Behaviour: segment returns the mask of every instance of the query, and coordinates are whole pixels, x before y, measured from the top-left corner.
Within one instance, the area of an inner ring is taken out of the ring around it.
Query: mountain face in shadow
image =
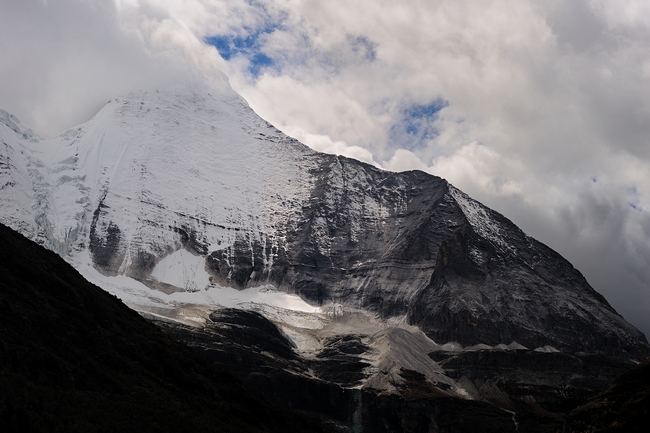
[[[554,433],[562,428],[564,415],[608,387],[615,378],[630,368],[632,363],[588,353],[572,354],[526,350],[425,351],[424,357],[440,370],[433,378],[414,370],[416,363],[388,372],[370,361],[377,345],[360,334],[335,335],[327,338],[323,348],[310,358],[298,353],[293,343],[281,329],[257,312],[225,308],[213,312],[204,327],[182,325],[171,320],[151,317],[155,324],[171,336],[202,352],[210,359],[242,380],[248,388],[285,406],[317,415],[328,431],[345,432],[399,433],[438,432],[455,433],[500,432]],[[390,354],[400,356],[407,346],[415,353],[423,350],[417,339],[403,330],[391,329],[374,336],[391,347]],[[460,395],[453,387],[461,383],[471,394]],[[391,390],[379,388],[387,382],[394,386]]]
[[[585,404],[575,409],[568,414],[562,432],[567,433],[589,432],[594,433],[636,433],[646,432],[650,423],[650,358],[619,377],[611,387]]]
[[[233,377],[193,350],[172,340],[116,298],[86,281],[59,256],[39,246],[4,226],[0,226],[0,431],[5,432],[113,432],[121,431],[155,432],[256,432],[319,431],[317,427],[297,416],[253,396]]]

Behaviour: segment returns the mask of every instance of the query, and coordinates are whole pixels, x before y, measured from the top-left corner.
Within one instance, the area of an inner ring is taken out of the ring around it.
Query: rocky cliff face
[[[624,325],[624,321],[588,283],[575,268],[558,254],[539,242],[527,236],[506,218],[480,205],[452,187],[451,195],[464,214],[466,222],[440,244],[436,260],[436,265],[429,284],[418,292],[409,311],[409,319],[437,341],[456,341],[465,346],[479,344],[495,345],[515,341],[532,348],[550,345],[565,352],[598,352],[628,356],[635,353],[639,346],[635,343],[621,343],[637,333]]]

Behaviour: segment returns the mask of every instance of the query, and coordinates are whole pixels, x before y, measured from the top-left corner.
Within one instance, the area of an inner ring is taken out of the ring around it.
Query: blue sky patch
[[[448,101],[442,99],[438,99],[427,105],[415,105],[408,109],[403,110],[407,117],[420,119],[421,118],[426,118],[434,116],[437,113],[444,108],[448,107],[449,105]]]
[[[403,110],[402,111],[399,122],[392,126],[389,133],[392,141],[396,144],[408,150],[413,150],[419,147],[426,145],[427,140],[432,139],[439,135],[439,131],[433,125],[438,118],[438,112],[450,105],[447,100],[438,99],[428,104],[420,105],[414,105]]]
[[[628,194],[631,196],[628,202],[628,205],[632,208],[640,212],[644,210],[643,209],[640,202],[640,195],[636,187],[637,186],[633,186],[629,188],[628,189]]]
[[[347,35],[346,38],[353,52],[360,57],[370,62],[374,61],[376,58],[376,52],[377,44],[372,42],[371,40],[364,36],[359,36]]]
[[[261,50],[266,35],[270,34],[280,27],[279,25],[270,25],[262,29],[257,30],[245,36],[239,35],[222,35],[207,37],[205,40],[206,43],[215,47],[223,58],[228,61],[237,56],[242,56],[249,60],[250,64],[248,70],[254,77],[258,77],[264,70],[275,65],[275,61]]]

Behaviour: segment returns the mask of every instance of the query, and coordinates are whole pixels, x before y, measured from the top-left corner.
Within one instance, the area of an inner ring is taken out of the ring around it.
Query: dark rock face
[[[292,350],[293,346],[291,342],[281,332],[275,325],[259,313],[246,311],[237,309],[225,309],[215,311],[210,314],[210,320],[216,324],[219,328],[221,336],[226,337],[227,341],[236,342],[241,344],[248,349],[252,349],[274,353],[283,358],[290,359],[295,357]]]
[[[567,261],[546,246],[527,236],[505,217],[475,202],[443,180],[421,172],[389,173],[353,160],[323,155],[320,159],[309,203],[302,210],[300,221],[283,229],[287,239],[285,247],[274,250],[268,245],[256,244],[242,234],[227,253],[219,250],[208,257],[208,266],[223,282],[240,287],[270,282],[317,304],[331,301],[368,309],[385,318],[407,314],[409,322],[418,326],[438,343],[454,341],[466,346],[508,344],[515,341],[531,349],[547,345],[569,352],[598,352],[640,359],[650,356],[650,349],[643,334],[625,322]],[[275,255],[272,267],[264,273],[262,252],[272,250]]]
[[[363,361],[359,356],[370,350],[370,347],[363,343],[357,335],[349,334],[329,338],[325,343],[324,347],[316,356],[318,361],[311,363],[313,369],[317,375],[319,377],[326,381],[335,383],[348,387],[357,385],[367,376],[363,370],[371,365],[367,362]]]
[[[124,255],[120,253],[120,242],[121,238],[120,234],[120,230],[118,226],[109,221],[109,223],[100,228],[93,224],[91,227],[89,248],[92,255],[94,264],[99,268],[110,274],[110,271],[116,267],[116,264],[121,263]],[[97,210],[97,218],[101,212],[100,207]]]
[[[317,304],[333,301],[373,311],[385,318],[404,315],[438,343],[454,341],[466,346],[508,344],[515,341],[531,349],[547,345],[569,352],[598,352],[624,357],[642,359],[650,355],[650,349],[643,334],[625,322],[589,284],[577,270],[557,253],[526,235],[505,217],[477,203],[441,179],[421,172],[389,173],[350,159],[323,155],[319,158],[309,202],[302,208],[300,221],[291,221],[280,233],[286,233],[286,244],[273,250],[270,239],[263,246],[242,233],[228,250],[216,251],[208,257],[208,267],[226,284],[243,287],[270,282]],[[270,251],[274,254],[273,266],[265,270],[263,253]]]
[[[224,309],[210,314],[211,323],[202,328],[197,328],[156,321],[156,325],[175,339],[182,341],[199,350],[219,365],[226,368],[252,389],[269,398],[290,408],[314,414],[320,419],[341,426],[351,423],[356,406],[354,390],[345,389],[335,383],[316,379],[309,371],[312,365],[299,357],[293,350],[290,343],[277,327],[258,313],[233,309]]]
[[[371,394],[364,395],[364,410],[362,414],[366,431],[389,432],[428,432],[433,431],[455,433],[486,432],[484,433],[513,432],[518,431],[512,419],[512,414],[497,409],[487,403],[442,397],[436,398],[422,398],[422,396],[411,396],[404,398],[397,396],[383,396]]]
[[[609,386],[614,379],[632,366],[631,362],[590,354],[543,353],[526,350],[511,351],[489,350],[461,352],[434,352],[429,355],[439,363],[449,377],[463,381],[470,381],[476,392],[475,398],[483,399],[508,410],[519,411],[528,406],[529,411],[534,408],[551,413],[565,413]]]
[[[314,360],[303,359],[290,350],[277,328],[257,313],[226,309],[211,315],[212,324],[200,329],[176,325],[164,322],[156,322],[164,331],[206,354],[210,358],[239,377],[248,387],[273,400],[318,419],[324,429],[331,432],[415,433],[435,428],[448,432],[496,431],[514,431],[511,415],[487,403],[467,401],[452,397],[439,389],[425,384],[415,371],[403,373],[412,379],[402,386],[405,395],[380,395],[372,390],[352,389],[341,386],[354,384],[356,379],[364,374],[356,357],[369,349],[353,336],[343,336],[332,338]],[[486,430],[475,430],[486,425],[491,426]]]
[[[289,283],[302,296],[315,302],[332,301],[350,305],[360,305],[385,317],[406,314],[409,304],[407,298],[414,288],[423,285],[430,277],[440,242],[453,231],[447,226],[453,218],[441,204],[448,184],[443,180],[421,172],[395,173],[384,172],[356,161],[340,157],[328,157],[323,163],[311,194],[310,205],[303,210],[303,220],[288,239],[288,254],[291,265],[286,280],[277,283]]]
[[[236,375],[250,388],[288,407],[302,411],[317,419],[326,430],[341,432],[405,433],[429,431],[460,432],[497,432],[518,431],[551,433],[561,426],[564,414],[608,386],[614,378],[631,366],[630,362],[593,354],[544,353],[527,350],[510,351],[486,350],[467,352],[433,352],[428,355],[440,364],[445,374],[470,390],[472,399],[464,399],[450,392],[450,387],[443,383],[432,384],[419,372],[402,369],[396,391],[388,393],[366,387],[350,388],[361,383],[370,374],[362,356],[371,349],[354,333],[329,337],[313,358],[307,359],[296,353],[290,342],[275,325],[257,313],[226,308],[210,315],[211,323],[202,328],[155,321],[165,332],[204,353],[218,364]]]
[[[449,215],[436,203],[444,197],[447,186],[446,181],[421,172],[397,173],[385,172],[350,159],[328,155],[318,155],[316,169],[312,170],[313,184],[308,202],[300,209],[300,219],[287,221],[287,226],[280,229],[279,234],[286,236],[286,243],[274,249],[270,236],[263,244],[244,232],[237,234],[234,244],[226,249],[212,252],[207,260],[210,270],[218,276],[219,280],[236,287],[254,286],[269,281],[315,303],[333,301],[351,305],[359,305],[388,317],[407,313],[408,306],[407,296],[415,287],[425,285],[432,273],[439,242],[453,232],[447,227]],[[265,271],[263,264],[269,251],[273,254],[273,266]]]
[[[597,352],[622,357],[642,359],[650,354],[644,335],[626,323],[607,303],[604,298],[593,290],[579,272],[557,253],[526,235],[502,216],[484,207],[483,211],[499,224],[500,240],[484,236],[485,228],[466,223],[440,244],[434,272],[428,285],[418,292],[409,309],[409,321],[417,325],[433,339],[440,342],[455,341],[467,347],[481,343],[489,345],[506,344],[515,341],[532,349],[548,345],[567,352]]]

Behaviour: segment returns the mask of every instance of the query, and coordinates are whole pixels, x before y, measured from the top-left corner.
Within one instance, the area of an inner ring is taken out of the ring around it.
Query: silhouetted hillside
[[[84,280],[76,271],[58,256],[0,224],[0,432],[20,431],[103,432],[119,431],[158,432],[276,432],[315,431],[319,430],[301,418],[250,395],[236,379],[193,350],[172,340],[116,298]]]
[[[618,378],[614,384],[609,389],[592,399],[587,403],[573,410],[566,418],[563,432],[568,433],[588,432],[593,433],[624,433],[647,432],[650,424],[650,358],[630,370]]]

